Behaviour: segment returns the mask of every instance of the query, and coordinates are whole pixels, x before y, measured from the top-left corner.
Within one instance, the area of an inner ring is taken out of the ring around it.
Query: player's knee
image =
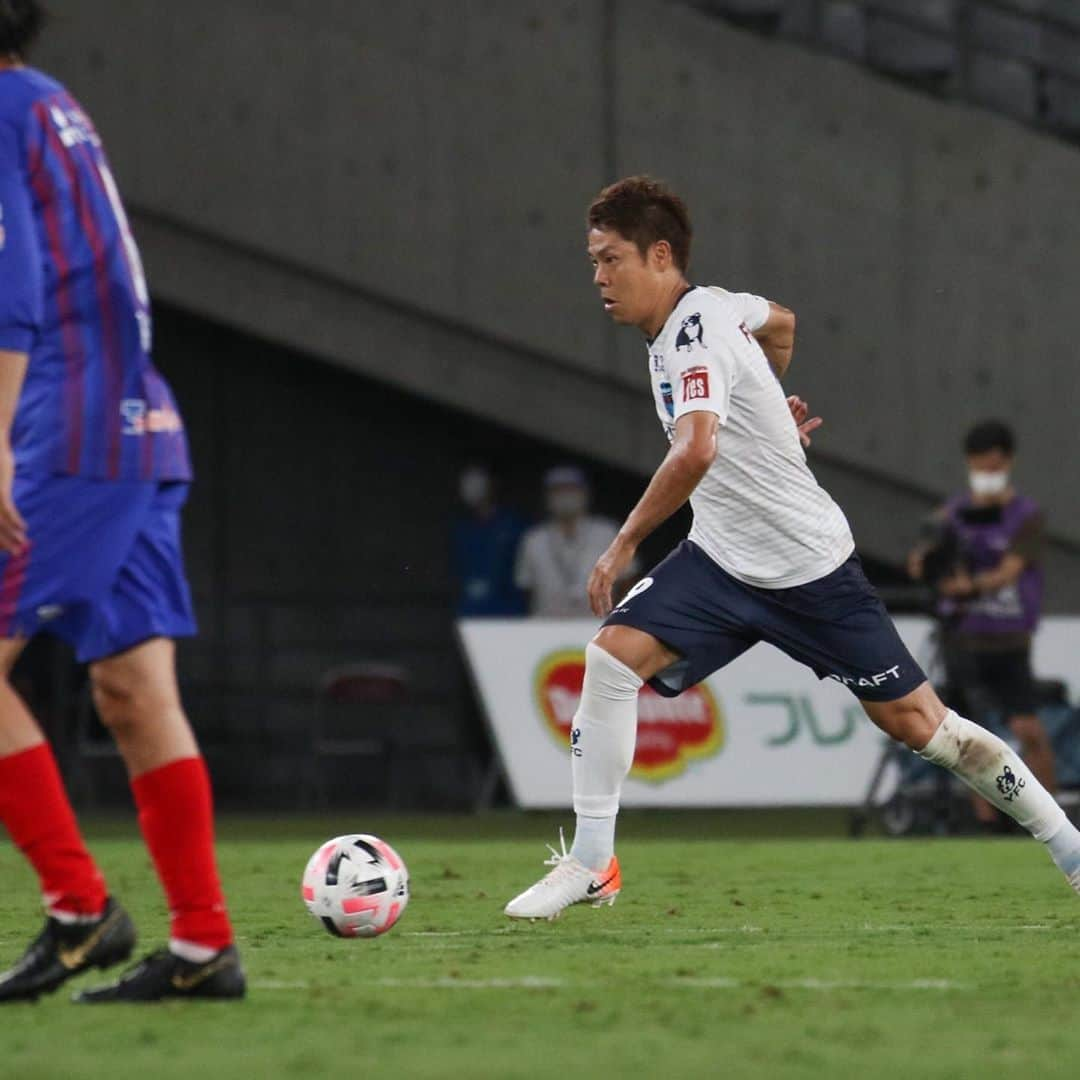
[[[921,750],[927,745],[946,714],[947,709],[934,694],[928,694],[916,692],[895,701],[879,703],[864,703],[873,722],[894,739],[917,751]]]
[[[127,674],[99,670],[91,674],[91,686],[94,705],[104,726],[118,736],[134,730],[148,718],[160,713],[163,704],[152,686],[142,680]]]

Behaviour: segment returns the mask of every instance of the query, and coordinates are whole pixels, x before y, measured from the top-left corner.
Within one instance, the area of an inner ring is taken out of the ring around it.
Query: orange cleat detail
[[[621,873],[617,857],[613,856],[605,870],[596,876],[587,889],[587,900],[595,907],[614,904],[616,898],[621,889]]]

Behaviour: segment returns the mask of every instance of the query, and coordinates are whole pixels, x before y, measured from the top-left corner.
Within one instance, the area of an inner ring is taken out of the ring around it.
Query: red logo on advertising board
[[[707,368],[703,366],[696,366],[681,373],[683,392],[682,401],[685,403],[692,400],[709,398],[709,373]]]
[[[646,685],[639,694],[637,744],[630,776],[636,779],[656,782],[668,780],[681,774],[691,760],[713,756],[722,749],[725,739],[723,714],[713,695],[703,683],[674,698],[665,698]],[[585,667],[583,650],[568,650],[550,654],[538,664],[535,679],[535,692],[538,707],[548,729],[563,746],[569,747],[573,717],[580,701]]]

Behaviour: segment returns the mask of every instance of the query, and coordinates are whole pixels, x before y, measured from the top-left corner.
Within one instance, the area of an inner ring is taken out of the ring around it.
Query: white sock
[[[622,783],[632,763],[635,748],[637,719],[637,696],[643,682],[632,670],[597,645],[590,642],[586,649],[586,670],[580,704],[573,723],[571,744],[574,802],[577,824],[571,854],[589,868],[595,870],[605,870],[614,853],[614,834]]]
[[[206,963],[218,954],[218,950],[179,939],[169,939],[169,951],[175,955],[196,964]]]
[[[47,915],[63,925],[89,925],[98,922],[102,918],[102,914],[90,915],[73,914],[65,911],[49,907],[45,907]]]
[[[575,833],[571,853],[588,868],[598,872],[607,868],[614,853],[614,844],[616,815],[604,817],[594,817],[577,814]]]
[[[930,741],[919,754],[925,759],[949,769],[979,794],[1030,832],[1035,839],[1045,843],[1054,862],[1068,875],[1080,868],[1080,833],[1068,820],[1064,811],[1054,798],[1039,782],[1009,745],[987,730],[950,710]]]

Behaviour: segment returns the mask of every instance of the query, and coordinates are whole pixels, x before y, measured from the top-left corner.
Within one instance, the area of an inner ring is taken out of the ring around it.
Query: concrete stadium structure
[[[814,450],[815,470],[845,506],[863,549],[897,561],[914,537],[916,519],[962,480],[958,440],[970,421],[993,413],[1014,421],[1022,444],[1021,484],[1047,506],[1053,535],[1051,608],[1080,605],[1080,506],[1073,496],[1078,442],[1070,402],[1076,348],[1071,319],[1080,267],[1080,154],[994,114],[921,96],[844,62],[739,31],[682,4],[627,0],[432,3],[271,0],[169,4],[101,0],[62,9],[36,60],[66,80],[92,111],[108,145],[159,298],[613,464],[648,472],[664,449],[649,399],[640,341],[609,326],[590,285],[583,247],[583,209],[597,187],[624,173],[647,171],[668,179],[689,198],[698,231],[693,277],[775,296],[800,314],[800,343],[788,383],[828,419]]]

